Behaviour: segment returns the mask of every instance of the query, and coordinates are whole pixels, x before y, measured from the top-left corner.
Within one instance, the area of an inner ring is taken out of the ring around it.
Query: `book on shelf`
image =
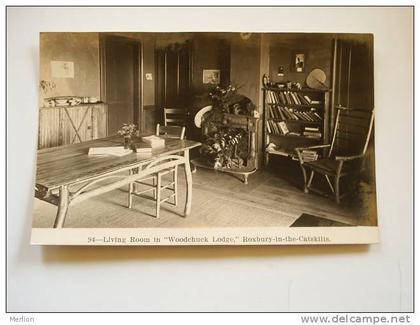
[[[289,131],[285,122],[283,121],[279,122],[278,124],[280,128],[282,133],[284,134],[288,134],[289,132]]]
[[[307,105],[313,104],[313,105],[317,104],[321,104],[322,102],[318,100],[313,100],[307,95],[305,95],[303,96],[306,101],[309,104]]]
[[[297,132],[289,132],[288,135],[295,136],[301,136],[301,133]]]
[[[309,98],[307,99],[304,97],[306,96],[301,95],[303,94],[297,93],[298,97],[299,97],[302,104],[305,105],[309,105],[311,104],[310,99],[307,95],[306,97],[307,97]]]
[[[266,123],[267,129],[270,134],[283,135],[289,134],[290,133],[286,124],[284,121],[278,122],[276,122],[272,120],[267,120]]]
[[[266,123],[266,127],[268,131],[268,133],[271,133],[269,134],[273,133],[269,122],[271,122],[267,120]]]
[[[306,110],[299,109],[295,108],[289,108],[285,106],[273,106],[269,105],[268,108],[268,114],[269,118],[275,119],[288,120],[297,120],[311,122],[316,122],[323,121],[321,117],[316,111],[316,109]]]
[[[314,138],[321,138],[322,136],[322,134],[319,128],[320,127],[305,127],[304,130],[303,135],[307,137]]]
[[[305,106],[313,105],[317,105],[322,103],[322,101],[318,100],[311,99],[308,95],[304,95],[299,92],[290,90],[281,90],[277,91],[269,90],[267,92],[267,102],[271,104],[294,105],[307,105]]]

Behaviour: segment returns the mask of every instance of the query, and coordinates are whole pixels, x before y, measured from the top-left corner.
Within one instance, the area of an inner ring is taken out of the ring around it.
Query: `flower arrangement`
[[[244,135],[245,131],[241,129],[224,128],[211,134],[206,138],[201,148],[201,153],[209,162],[213,164],[214,168],[219,168],[226,167],[224,168],[241,167],[243,161],[239,156],[237,150],[240,141]]]
[[[124,148],[126,149],[130,148],[134,150],[135,150],[135,146],[132,140],[133,135],[135,135],[137,130],[137,126],[134,124],[128,124],[124,123],[122,127],[117,131],[118,134],[124,137]]]
[[[137,126],[134,124],[126,124],[124,123],[122,127],[117,131],[118,134],[125,137],[130,138],[135,134],[137,130]]]
[[[52,81],[42,80],[40,82],[40,87],[44,94],[48,94],[48,92],[49,92],[56,88],[56,84]]]

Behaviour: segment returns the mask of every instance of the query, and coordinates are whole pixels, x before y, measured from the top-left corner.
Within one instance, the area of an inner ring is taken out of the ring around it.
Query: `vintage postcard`
[[[328,33],[179,32],[132,32],[44,32],[39,34],[39,128],[31,243],[39,245],[254,245],[363,244],[378,242],[375,172],[374,121],[375,114],[374,69],[374,34]]]

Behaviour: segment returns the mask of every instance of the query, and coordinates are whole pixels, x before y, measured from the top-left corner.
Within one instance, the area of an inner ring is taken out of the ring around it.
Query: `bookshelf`
[[[295,89],[262,87],[264,108],[263,115],[264,126],[263,124],[265,156],[264,154],[265,164],[268,164],[270,155],[279,155],[291,157],[296,159],[294,148],[325,143],[329,143],[330,93],[328,89],[323,90],[307,88]]]

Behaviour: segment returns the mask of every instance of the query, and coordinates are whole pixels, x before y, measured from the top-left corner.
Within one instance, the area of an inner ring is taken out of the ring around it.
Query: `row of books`
[[[319,127],[305,127],[304,130],[303,135],[307,137],[314,138],[321,138],[322,136],[321,132],[320,131]]]
[[[267,127],[267,129],[270,134],[278,134],[285,135],[289,133],[289,131],[285,122],[284,121],[278,122],[276,122],[272,120],[268,120],[266,121]]]
[[[319,139],[322,138],[322,134],[319,128],[320,127],[305,127],[303,132],[301,133],[294,132],[290,132],[288,128],[286,123],[283,121],[278,122],[271,120],[267,120],[266,122],[266,126],[269,134],[290,135],[295,135],[300,136],[302,135],[306,137]]]
[[[269,117],[271,118],[285,120],[289,119],[292,120],[298,120],[311,122],[315,122],[322,121],[322,117],[317,113],[316,109],[311,109],[310,111],[306,111],[279,106],[273,107],[275,106],[269,106]]]
[[[318,100],[313,100],[307,95],[302,95],[301,93],[290,91],[277,91],[279,92],[271,91],[267,91],[267,102],[271,104],[294,105],[313,105],[322,103]]]

